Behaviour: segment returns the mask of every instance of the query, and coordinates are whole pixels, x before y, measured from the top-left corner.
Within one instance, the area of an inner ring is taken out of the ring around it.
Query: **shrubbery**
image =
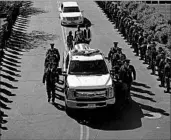
[[[122,1],[124,2],[120,2],[120,4],[121,8],[126,9],[129,11],[130,15],[131,16],[136,19],[138,23],[142,24],[142,26],[146,33],[150,35],[150,34],[154,34],[151,36],[154,36],[156,41],[163,44],[169,48],[171,48],[171,25],[169,24],[170,22],[166,19],[165,19],[164,15],[163,15],[156,10],[155,7],[149,6],[148,4],[144,3],[137,2],[131,1]]]

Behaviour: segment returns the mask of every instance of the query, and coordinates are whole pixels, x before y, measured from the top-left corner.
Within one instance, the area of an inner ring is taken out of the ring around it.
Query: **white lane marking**
[[[86,140],[89,140],[89,127],[86,126]]]
[[[83,125],[80,125],[80,140],[83,140]]]

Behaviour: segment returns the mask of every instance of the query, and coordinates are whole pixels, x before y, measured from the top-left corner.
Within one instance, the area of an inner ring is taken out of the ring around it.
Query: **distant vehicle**
[[[66,111],[69,112],[73,109],[84,109],[82,108],[90,109],[103,107],[112,106],[115,102],[115,95],[113,85],[112,78],[108,69],[104,56],[100,51],[101,50],[92,49],[86,44],[82,43],[74,46],[74,49],[69,51],[64,55],[63,64],[64,87]]]
[[[80,9],[77,2],[64,2],[60,3],[59,9],[60,13],[61,24],[64,25],[78,25],[83,24],[84,20],[84,18],[81,11],[80,10]]]

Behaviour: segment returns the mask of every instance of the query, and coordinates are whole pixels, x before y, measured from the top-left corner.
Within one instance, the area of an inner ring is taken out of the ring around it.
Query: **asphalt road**
[[[104,109],[99,111],[94,115],[94,119],[86,125],[80,124],[77,118],[72,116],[68,116],[65,111],[64,100],[62,84],[57,86],[56,95],[56,105],[47,102],[47,98],[45,86],[42,83],[42,79],[44,68],[45,53],[50,46],[49,43],[53,41],[61,53],[61,57],[66,48],[65,41],[65,35],[71,30],[73,31],[77,28],[71,27],[64,27],[60,25],[58,6],[58,2],[53,0],[41,1],[36,0],[33,4],[33,7],[47,11],[37,14],[31,15],[28,19],[28,25],[23,32],[32,36],[32,49],[15,49],[9,48],[6,52],[6,56],[1,75],[2,80],[1,85],[2,95],[7,98],[5,104],[8,105],[1,110],[9,116],[4,119],[8,122],[2,126],[7,129],[2,129],[1,134],[2,134],[1,139],[4,140],[8,139],[15,140],[41,140],[45,139],[66,140],[102,140],[129,139],[133,140],[152,139],[157,140],[166,139],[170,139],[170,94],[164,93],[164,89],[158,86],[160,83],[156,80],[157,76],[150,75],[151,71],[147,70],[146,65],[135,56],[130,47],[109,21],[96,3],[90,0],[80,1],[79,4],[82,10],[84,10],[84,15],[87,23],[91,23],[92,38],[91,47],[100,49],[107,55],[108,52],[114,41],[118,41],[124,52],[136,69],[137,73],[137,78],[133,85],[131,92],[132,98],[132,106],[126,108],[120,112],[114,112],[119,114],[119,118],[115,118],[112,116],[114,111],[110,109],[107,113]],[[21,21],[21,16],[17,22]],[[29,44],[30,40],[25,42]],[[16,30],[18,26],[16,23]]]

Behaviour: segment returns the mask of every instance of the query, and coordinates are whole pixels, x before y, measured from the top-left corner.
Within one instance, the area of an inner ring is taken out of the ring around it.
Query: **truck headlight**
[[[108,89],[107,87],[107,97],[109,98],[113,98],[114,96],[114,91],[113,87],[109,87]]]
[[[75,99],[75,90],[73,89],[69,89],[68,87],[67,96],[69,100],[71,100]]]

